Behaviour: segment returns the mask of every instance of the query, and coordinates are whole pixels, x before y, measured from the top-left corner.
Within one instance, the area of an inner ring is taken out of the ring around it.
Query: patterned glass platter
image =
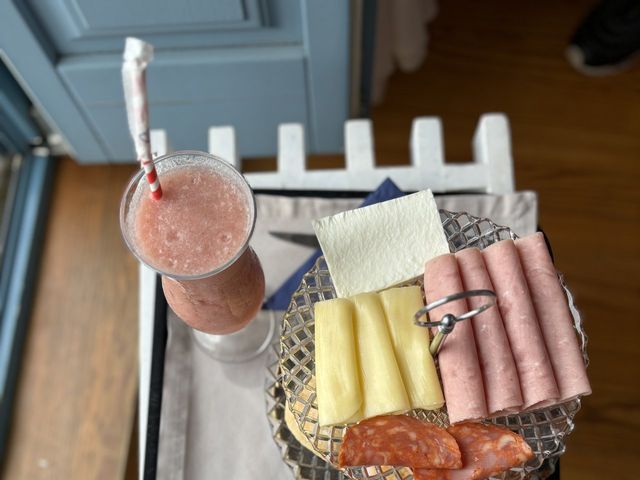
[[[269,421],[273,438],[280,451],[283,460],[290,468],[296,480],[342,480],[346,478],[341,471],[333,467],[327,462],[303,446],[295,437],[290,430],[285,420],[286,399],[280,380],[280,371],[278,355],[279,343],[273,343],[272,348],[272,358],[268,366],[265,393],[267,408],[267,417]]]
[[[288,310],[283,318],[280,351],[281,385],[286,400],[295,420],[319,457],[329,463],[335,465],[346,426],[319,427],[315,387],[314,338],[313,304],[319,301],[334,298],[336,295],[326,263],[322,257],[304,277],[298,290],[294,293]],[[523,467],[512,469],[495,478],[503,480],[518,480],[544,477],[550,473],[557,459],[565,451],[565,438],[574,428],[573,419],[580,407],[580,398],[549,407],[517,414],[493,418],[487,421],[507,427],[523,437],[535,453],[535,457]],[[508,227],[497,225],[490,220],[472,216],[466,213],[457,213],[441,210],[440,215],[451,252],[473,247],[484,248],[500,240],[518,238]],[[348,468],[343,471],[348,478],[372,480],[412,480],[411,469],[373,466]],[[585,362],[588,362],[586,351],[587,338],[583,330],[581,318],[574,305],[572,296],[561,278],[573,317],[575,330],[581,346]],[[433,411],[413,410],[409,414],[423,420],[443,426],[448,426],[446,409]]]
[[[277,356],[280,348],[279,342],[272,344],[272,357],[267,368],[267,375],[265,387],[265,394],[267,410],[267,416],[274,441],[278,447],[283,460],[290,468],[295,480],[343,480],[347,478],[342,472],[306,448],[295,438],[285,420],[286,399],[281,383],[280,363]],[[546,478],[554,472],[557,458],[546,459],[543,466],[535,472],[541,478]]]

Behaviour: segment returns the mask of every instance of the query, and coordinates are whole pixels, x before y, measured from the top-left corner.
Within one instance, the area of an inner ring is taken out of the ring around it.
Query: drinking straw
[[[137,38],[127,37],[123,56],[122,75],[129,129],[134,142],[137,158],[145,172],[146,178],[150,186],[151,196],[156,200],[162,198],[162,191],[157,173],[152,158],[150,142],[146,80],[146,67],[153,57],[153,46]]]

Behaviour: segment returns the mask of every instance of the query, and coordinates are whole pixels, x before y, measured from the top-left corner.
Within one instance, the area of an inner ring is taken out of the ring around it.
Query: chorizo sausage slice
[[[438,470],[414,469],[414,480],[477,480],[484,479],[493,475],[523,464],[534,457],[533,452],[523,438],[510,430],[501,427],[470,422],[465,422],[451,426],[447,430],[456,440],[461,451],[463,464],[461,468],[456,470]]]
[[[405,466],[413,469],[422,468],[442,469],[453,468],[460,468],[462,464],[460,451],[454,437],[441,427],[405,415],[375,416],[347,429],[339,454],[338,463],[339,467],[376,465]]]

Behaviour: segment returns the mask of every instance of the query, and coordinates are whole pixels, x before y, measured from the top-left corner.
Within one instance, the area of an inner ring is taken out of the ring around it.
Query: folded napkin
[[[264,309],[275,310],[287,310],[289,304],[292,296],[299,286],[303,277],[313,266],[317,260],[322,255],[322,251],[318,249],[293,273],[287,279],[266,301],[263,306]],[[387,178],[378,188],[367,196],[359,207],[359,208],[371,205],[403,196],[404,194],[395,184],[392,180]]]
[[[522,192],[500,195],[478,194],[444,195],[436,196],[436,202],[439,208],[454,211],[465,211],[473,215],[490,218],[497,224],[508,226],[518,235],[534,233],[537,222],[537,195],[533,192]],[[269,296],[263,305],[263,309],[282,311],[287,310],[292,296],[299,286],[303,277],[313,266],[322,253],[319,248]],[[359,208],[390,200],[405,195],[395,184],[391,179],[386,179],[379,187],[365,198]]]

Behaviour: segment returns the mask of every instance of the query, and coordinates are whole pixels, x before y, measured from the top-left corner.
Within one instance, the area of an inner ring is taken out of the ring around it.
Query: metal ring
[[[470,297],[476,296],[491,297],[491,301],[477,308],[467,312],[459,316],[455,317],[455,322],[461,321],[470,318],[483,312],[494,305],[495,305],[497,296],[496,293],[490,290],[482,289],[470,290],[449,295],[430,303],[416,312],[414,315],[414,323],[417,325],[427,327],[437,327],[441,326],[442,322],[441,320],[436,322],[427,321],[427,322],[418,320],[430,311],[445,304],[458,300]]]
[[[456,317],[456,322],[459,321],[467,319],[477,315],[485,311],[495,305],[495,301],[491,302],[493,303],[487,303],[460,316]]]

